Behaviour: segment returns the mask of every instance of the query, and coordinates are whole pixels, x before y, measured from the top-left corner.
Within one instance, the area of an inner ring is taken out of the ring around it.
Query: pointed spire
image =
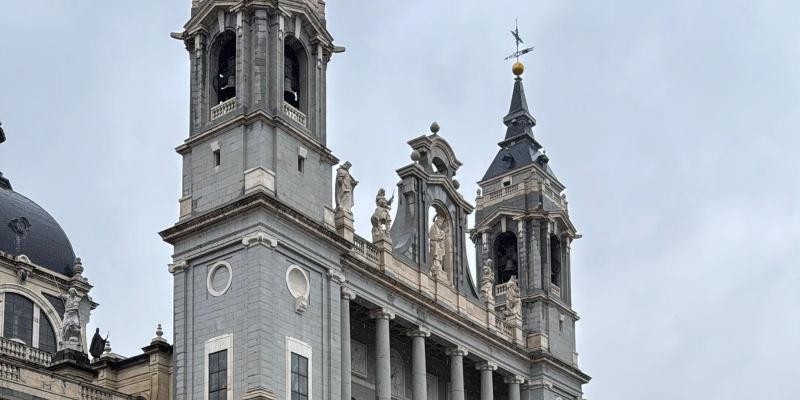
[[[503,119],[504,123],[508,128],[504,139],[509,139],[524,134],[533,137],[532,127],[536,126],[536,120],[531,114],[528,107],[521,76],[522,70],[521,63],[516,62],[514,71],[516,75],[514,87],[512,95],[511,103],[508,114]],[[521,66],[517,67],[517,63]]]

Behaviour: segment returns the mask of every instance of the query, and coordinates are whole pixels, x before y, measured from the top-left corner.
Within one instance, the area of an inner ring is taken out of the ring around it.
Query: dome
[[[9,185],[4,185],[0,181],[0,250],[15,256],[24,255],[28,257],[32,263],[67,276],[72,276],[72,268],[76,260],[70,241],[60,226],[52,216],[37,204],[26,197],[12,190]]]

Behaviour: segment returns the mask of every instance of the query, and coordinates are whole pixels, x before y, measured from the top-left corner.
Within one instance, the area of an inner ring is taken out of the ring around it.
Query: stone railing
[[[20,380],[21,373],[19,367],[9,364],[0,362],[0,379],[17,382]]]
[[[27,361],[44,366],[50,366],[52,359],[52,354],[26,345],[15,341],[4,338],[0,338],[0,354]]]
[[[369,260],[375,262],[379,261],[378,253],[378,249],[375,245],[363,238],[355,234],[354,239],[354,248],[357,254],[359,254]]]
[[[283,104],[283,112],[293,120],[301,125],[305,127],[307,119],[306,115],[296,108],[285,101]]]
[[[476,199],[476,207],[481,208],[492,203],[498,202],[505,198],[517,195],[521,192],[524,187],[524,183],[518,183],[496,190],[492,192],[486,193]]]
[[[496,318],[498,330],[503,334],[507,336],[512,342],[515,337],[515,327],[510,323],[506,321],[502,315],[497,315]]]
[[[232,111],[236,108],[237,104],[236,98],[234,97],[219,104],[211,108],[211,120],[214,120]]]
[[[107,400],[118,399],[118,396],[114,396],[113,392],[102,389],[98,387],[82,384],[81,389],[80,400]]]
[[[496,285],[495,288],[495,296],[497,297],[506,294],[510,285],[510,281],[505,283]]]

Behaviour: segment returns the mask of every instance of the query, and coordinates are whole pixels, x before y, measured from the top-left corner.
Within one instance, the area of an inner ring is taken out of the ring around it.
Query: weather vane
[[[516,46],[516,51],[504,59],[507,60],[514,58],[519,62],[519,57],[534,50],[534,47],[524,48],[520,51],[520,44],[525,44],[521,37],[519,33],[517,20],[515,18],[515,29],[511,33],[515,40]]]

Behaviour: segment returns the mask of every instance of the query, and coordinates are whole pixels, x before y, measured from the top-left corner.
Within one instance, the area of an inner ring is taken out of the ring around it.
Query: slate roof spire
[[[521,76],[521,68],[515,71],[516,77],[509,110],[508,114],[502,119],[507,128],[505,139],[509,139],[521,135],[526,134],[533,138],[532,128],[536,125],[536,120],[530,112],[528,107]],[[516,74],[517,71],[520,73]]]

